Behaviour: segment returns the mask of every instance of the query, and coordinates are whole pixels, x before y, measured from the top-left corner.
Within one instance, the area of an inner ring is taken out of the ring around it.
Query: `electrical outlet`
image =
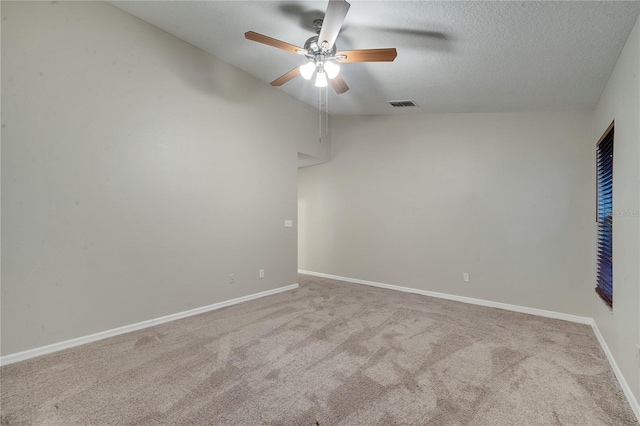
[[[470,277],[469,273],[465,273],[467,272],[463,273],[463,280],[465,283],[469,283],[470,281]]]
[[[229,274],[229,284],[234,284],[235,282],[235,274]]]
[[[264,278],[264,269],[260,269],[259,272],[259,277],[260,279]]]

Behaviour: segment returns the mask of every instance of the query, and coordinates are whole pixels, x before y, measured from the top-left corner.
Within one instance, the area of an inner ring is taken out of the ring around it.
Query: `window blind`
[[[597,148],[597,209],[598,231],[597,266],[597,284],[596,291],[609,307],[613,308],[613,253],[612,249],[613,229],[613,165],[614,129],[612,125],[599,142]]]

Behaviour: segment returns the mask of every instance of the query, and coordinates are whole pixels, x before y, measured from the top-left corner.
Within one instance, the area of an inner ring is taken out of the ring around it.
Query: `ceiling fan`
[[[350,5],[346,0],[330,0],[325,14],[324,19],[318,19],[313,22],[317,35],[310,38],[306,41],[303,48],[251,31],[245,33],[245,39],[258,42],[304,56],[309,60],[303,65],[293,69],[270,83],[274,86],[280,86],[299,75],[308,80],[312,79],[315,74],[315,87],[325,87],[330,83],[338,95],[350,90],[343,78],[339,75],[340,67],[337,63],[362,62],[392,62],[397,56],[396,48],[368,49],[358,50],[338,51],[335,42],[341,29]]]

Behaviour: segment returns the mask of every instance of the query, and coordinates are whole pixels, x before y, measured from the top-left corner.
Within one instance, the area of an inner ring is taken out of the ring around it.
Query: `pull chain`
[[[323,104],[322,98],[323,92],[322,88],[319,88],[319,94],[318,98],[319,100],[318,104],[319,118],[319,142],[322,143],[323,139],[323,133],[322,118],[323,106],[324,104],[325,120],[325,136],[329,136],[329,128],[328,99],[328,89],[329,88],[325,87],[324,93],[325,101]]]
[[[319,101],[318,105],[319,115],[319,143],[322,143],[322,88],[319,88],[319,98],[318,96]]]
[[[325,136],[329,137],[329,118],[328,111],[329,107],[328,94],[328,87],[325,87]]]

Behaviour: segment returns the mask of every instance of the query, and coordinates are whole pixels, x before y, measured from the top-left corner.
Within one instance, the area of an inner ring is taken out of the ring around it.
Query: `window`
[[[613,229],[613,165],[614,143],[614,123],[612,123],[597,144],[597,219],[598,225],[597,254],[597,285],[595,290],[609,307],[613,309],[613,253],[612,249]]]

